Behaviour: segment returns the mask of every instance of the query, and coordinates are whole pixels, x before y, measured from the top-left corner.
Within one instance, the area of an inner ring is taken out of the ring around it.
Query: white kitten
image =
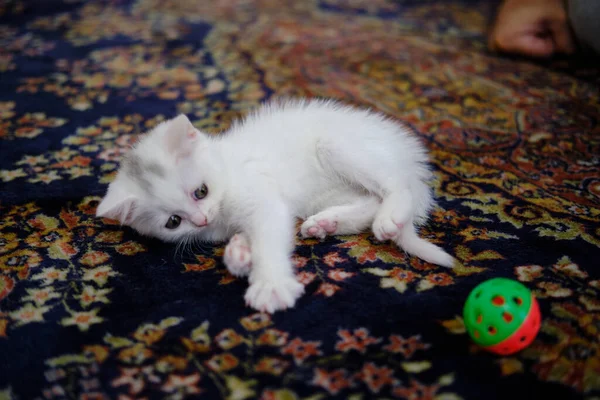
[[[296,279],[290,257],[294,244],[294,221],[296,217],[305,219],[301,229],[302,236],[323,238],[329,234],[355,234],[371,227],[378,240],[392,240],[409,253],[436,264],[452,267],[454,259],[438,247],[417,236],[414,225],[424,222],[433,203],[431,191],[427,183],[431,178],[425,147],[403,126],[378,113],[353,108],[329,101],[312,100],[274,103],[262,107],[227,132],[217,136],[211,136],[196,130],[184,115],[162,123],[143,137],[127,155],[97,210],[97,215],[117,219],[144,234],[175,242],[191,238],[212,242],[230,240],[225,250],[224,261],[231,273],[237,276],[249,276],[250,286],[245,296],[246,302],[256,309],[271,312],[293,306],[304,289]]]

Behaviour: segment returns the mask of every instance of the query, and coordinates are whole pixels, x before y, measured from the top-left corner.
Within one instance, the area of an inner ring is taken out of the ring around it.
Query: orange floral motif
[[[588,313],[584,308],[572,303],[555,303],[552,307],[553,314],[561,316],[574,324],[577,324],[581,329],[583,331],[591,337],[596,337],[600,332],[600,315]]]
[[[331,371],[327,371],[320,368],[316,368],[314,373],[314,377],[311,384],[324,388],[331,395],[337,395],[341,391],[346,388],[351,387],[353,383],[351,379],[346,375],[348,375],[346,371],[342,369],[339,369]]]
[[[39,266],[43,258],[38,252],[30,249],[17,249],[12,252],[10,252],[5,255],[0,257],[0,265],[2,265],[5,272],[16,272],[16,276],[20,279],[25,279],[29,276],[30,270]]]
[[[64,313],[58,321],[65,326],[75,326],[84,332],[93,325],[101,323],[104,319],[98,314],[100,309],[88,309],[92,304],[99,305],[111,303],[108,296],[113,290],[103,288],[117,273],[109,266],[111,257],[110,251],[115,249],[117,241],[106,235],[97,235],[94,225],[89,222],[90,217],[95,219],[94,212],[81,214],[90,203],[91,198],[86,198],[75,207],[64,207],[54,216],[40,213],[38,209],[30,204],[14,207],[7,212],[6,228],[16,227],[17,222],[11,222],[12,216],[19,212],[22,216],[18,224],[23,237],[17,240],[14,231],[0,234],[3,240],[11,239],[11,245],[4,248],[4,252],[0,257],[0,264],[4,265],[3,272],[9,273],[0,275],[0,297],[5,295],[17,285],[18,280],[26,280],[40,287],[26,288],[27,295],[21,296],[21,302],[35,302],[36,308],[20,308],[26,312],[15,314],[15,327],[24,324],[43,320],[43,315],[50,310]],[[42,268],[38,267],[44,258],[53,261]],[[66,299],[74,299],[79,302],[64,303]],[[90,240],[88,245],[86,238],[102,239],[102,241]],[[30,162],[38,162],[31,158]]]
[[[141,392],[145,385],[144,376],[141,368],[121,368],[121,376],[113,380],[111,383],[114,387],[126,385],[129,389],[129,394],[134,395]]]
[[[421,275],[405,269],[397,267],[391,268],[393,269],[369,268],[365,269],[366,272],[381,277],[380,284],[381,288],[393,288],[399,292],[402,293],[408,289],[408,284],[416,280],[421,277]]]
[[[330,252],[323,257],[323,262],[327,265],[331,267],[334,267],[337,263],[341,263],[347,260],[342,257],[336,252]]]
[[[343,352],[347,352],[351,350],[355,350],[365,354],[368,346],[376,344],[381,342],[381,339],[369,336],[368,330],[364,328],[354,329],[352,333],[348,330],[339,330],[338,335],[341,339],[336,344],[336,349]]]
[[[209,351],[210,347],[210,346],[205,343],[199,343],[192,340],[188,338],[181,338],[181,340],[186,349],[190,352],[195,353],[205,353]]]
[[[411,358],[416,351],[426,349],[430,347],[428,344],[425,344],[420,341],[420,337],[419,335],[408,337],[410,338],[406,339],[399,335],[391,335],[389,338],[389,345],[382,347],[387,351],[394,353],[400,353],[407,359]]]
[[[148,324],[141,327],[134,333],[133,337],[139,341],[144,343],[148,346],[158,341],[163,337],[165,333],[164,329],[152,324]]]
[[[164,356],[159,359],[156,364],[156,369],[159,371],[169,371],[176,370],[183,370],[187,367],[188,363],[188,359],[184,357],[171,355]]]
[[[286,346],[281,349],[281,354],[288,354],[292,355],[296,364],[302,364],[308,357],[320,355],[323,353],[319,350],[321,343],[318,341],[303,341],[299,338],[295,338],[289,342]]]
[[[202,272],[216,268],[216,259],[200,255],[197,255],[196,258],[198,261],[198,263],[192,264],[184,264],[185,272]]]
[[[100,286],[103,286],[107,284],[109,278],[113,277],[117,275],[117,273],[113,271],[110,267],[105,265],[85,271],[83,278],[84,281],[88,280],[93,282]]]
[[[49,230],[53,228],[45,228],[40,226],[36,226],[33,222],[31,225],[36,228],[42,228],[43,230],[34,233],[29,235],[25,241],[32,246],[44,248],[67,244],[72,240],[72,236],[64,230],[59,231]]]
[[[39,289],[27,289],[29,296],[23,298],[23,300],[29,300],[33,301],[38,305],[42,305],[52,299],[62,297],[58,293],[54,292],[54,288],[50,286],[51,287],[47,287]]]
[[[45,284],[51,284],[57,281],[62,281],[66,280],[68,272],[67,270],[60,270],[54,267],[46,268],[41,272],[37,274],[32,277],[34,279],[39,279],[43,280]]]
[[[592,377],[600,376],[600,363],[596,357],[589,357],[600,352],[600,345],[597,340],[590,340],[576,335],[572,326],[556,320],[547,320],[542,327],[542,331],[551,336],[556,340],[546,343],[535,340],[526,352],[525,357],[534,361],[535,365],[531,368],[540,378],[547,381],[564,383],[571,386],[582,392],[600,389],[600,382]],[[572,319],[581,311],[571,307],[568,318]],[[557,306],[553,312],[560,313],[565,312]]]
[[[257,344],[262,345],[279,346],[284,346],[287,342],[288,334],[279,330],[275,329],[267,329],[257,340]]]
[[[127,364],[139,365],[146,360],[153,356],[153,352],[142,344],[138,343],[130,347],[125,348],[117,353],[117,357],[119,360]]]
[[[6,337],[6,329],[8,324],[8,320],[0,318],[0,337]]]
[[[222,349],[227,350],[231,349],[239,345],[243,342],[244,338],[232,329],[226,329],[214,338],[216,342]]]
[[[373,262],[378,260],[378,248],[374,246],[365,238],[361,236],[362,237],[351,240],[339,245],[339,247],[351,249],[350,255],[355,256],[359,264],[364,264],[367,262]]]
[[[44,314],[49,311],[49,307],[43,306],[35,306],[31,303],[27,303],[26,305],[14,311],[9,314],[17,323],[19,325],[27,324],[33,322],[44,322]]]
[[[84,353],[87,355],[91,355],[98,363],[102,363],[108,356],[109,355],[108,350],[106,346],[98,345],[92,345],[88,346],[84,346]]]
[[[583,296],[579,296],[578,300],[579,300],[580,303],[584,305],[587,310],[591,312],[595,312],[600,311],[600,300],[596,297]]]
[[[99,309],[95,309],[90,311],[71,312],[71,317],[65,318],[60,322],[65,326],[75,325],[82,331],[87,331],[91,325],[101,323],[103,320],[103,318],[97,316]]]
[[[104,263],[109,259],[109,255],[107,253],[99,251],[93,251],[85,253],[81,258],[79,262],[87,266],[93,266]]]
[[[574,263],[567,256],[563,256],[553,267],[556,271],[566,276],[575,278],[584,279],[588,277],[588,273],[582,270],[578,265]]]
[[[7,296],[12,290],[14,286],[14,281],[13,279],[9,277],[4,275],[0,275],[0,300],[1,300]]]
[[[402,386],[394,387],[393,392],[394,396],[404,399],[409,400],[434,400],[436,395],[441,385],[435,384],[430,386],[422,385],[418,380],[410,379],[410,386],[406,387]]]
[[[559,298],[568,297],[573,294],[572,290],[567,288],[562,287],[560,284],[552,282],[538,282],[537,286],[540,290],[536,292],[539,297],[552,297]]]
[[[256,313],[246,317],[242,318],[240,321],[243,327],[249,331],[255,331],[263,328],[267,326],[271,325],[271,320],[268,314],[264,313]]]
[[[292,262],[293,262],[296,268],[301,268],[305,267],[309,260],[308,258],[299,256],[298,255],[294,255],[292,258]]]
[[[0,120],[4,120],[12,118],[15,114],[14,109],[15,105],[15,101],[10,101],[8,102],[0,102]]]
[[[334,295],[337,291],[341,290],[340,286],[334,284],[328,283],[322,283],[319,287],[315,294],[321,294],[327,297],[330,297]]]
[[[97,158],[106,161],[101,171],[107,179],[113,175],[118,165],[113,162],[119,161],[136,139],[135,135],[128,134],[141,122],[141,117],[135,114],[126,116],[120,119],[101,117],[94,125],[76,128],[76,133],[63,139],[62,143],[64,147],[59,150],[47,153],[42,156],[25,156],[15,164],[26,167],[12,170],[0,170],[0,179],[7,181],[24,178],[33,183],[39,182],[50,183],[55,180],[66,179],[76,179],[92,175],[91,163]],[[159,121],[162,116],[158,116],[152,120]],[[106,141],[106,139],[113,139],[113,141]]]
[[[46,128],[56,128],[65,124],[68,120],[57,118],[47,117],[45,113],[41,112],[31,113],[26,113],[14,121],[9,119],[12,115],[5,110],[14,108],[14,102],[4,103],[4,106],[0,105],[0,110],[4,107],[4,116],[9,118],[4,118],[0,115],[0,124],[0,140],[19,139],[17,138],[33,139],[43,133]]]
[[[138,243],[131,241],[127,242],[119,245],[115,247],[115,250],[119,253],[124,255],[131,256],[135,255],[146,250],[144,246],[143,246]]]
[[[357,378],[364,382],[369,388],[373,393],[379,393],[385,385],[392,385],[394,382],[393,374],[393,370],[387,367],[378,367],[375,363],[369,362],[364,364],[362,370],[357,374]]]
[[[103,338],[104,345],[90,344],[84,346],[80,356],[95,360],[101,364],[116,360],[120,366],[120,375],[110,382],[113,388],[121,389],[128,396],[139,398],[146,393],[153,393],[157,389],[174,394],[179,393],[184,396],[197,393],[195,389],[202,391],[198,385],[201,376],[211,377],[209,384],[216,379],[222,381],[222,387],[242,398],[255,398],[254,381],[238,377],[242,370],[252,369],[255,376],[263,374],[295,381],[291,359],[297,366],[308,365],[314,376],[303,383],[320,389],[331,395],[337,395],[348,389],[357,387],[357,383],[362,382],[371,393],[382,393],[387,386],[393,391],[399,388],[400,381],[395,378],[393,369],[388,365],[381,365],[376,362],[366,362],[354,367],[351,362],[345,369],[333,366],[344,360],[342,353],[333,357],[323,354],[330,349],[323,349],[320,341],[305,341],[297,336],[280,349],[281,356],[264,355],[255,360],[254,353],[258,346],[269,344],[280,346],[290,333],[274,328],[266,328],[257,339],[251,330],[241,334],[230,328],[222,331],[214,337],[214,342],[221,348],[235,349],[239,346],[247,346],[245,351],[218,353],[209,353],[213,341],[209,322],[205,321],[189,333],[187,342],[205,346],[200,352],[185,345],[189,352],[181,353],[179,348],[174,352],[165,351],[164,343],[171,343],[169,330],[182,324],[183,318],[169,317],[157,322],[142,324],[132,333],[126,337],[107,335]],[[259,398],[275,398],[296,396],[288,389],[265,389]],[[54,368],[45,373],[53,383],[68,379],[67,373],[62,368]],[[384,347],[375,347],[380,341],[368,340],[369,336],[365,328],[353,329],[354,336],[363,338],[376,352]],[[245,318],[262,325],[269,320],[257,317],[264,314],[256,313]],[[97,377],[98,370],[93,363],[86,373]],[[73,355],[66,355],[55,359],[57,363],[72,359]],[[445,386],[452,382],[451,377],[443,377],[439,379]],[[189,372],[190,367],[198,368],[197,372]],[[419,340],[412,336],[408,341]],[[409,370],[404,362],[402,369]],[[390,350],[391,358],[395,352]],[[424,344],[421,349],[428,348]]]
[[[211,370],[222,372],[227,371],[236,367],[239,363],[238,359],[230,353],[225,353],[223,354],[215,355],[208,360],[206,364]]]
[[[352,277],[356,275],[355,273],[349,272],[343,270],[337,269],[335,269],[328,272],[328,277],[333,280],[338,281],[342,281],[348,278]]]
[[[449,225],[454,227],[458,227],[466,218],[462,216],[455,210],[443,210],[434,210],[432,213],[432,218],[435,223],[442,225]]]
[[[185,394],[197,394],[201,392],[201,390],[198,386],[200,379],[200,375],[196,373],[191,375],[186,376],[182,375],[170,375],[166,383],[162,387],[163,390],[167,392],[173,392],[177,391],[181,392]]]
[[[419,289],[423,290],[428,289],[435,286],[446,286],[454,284],[454,279],[450,275],[446,273],[437,273],[433,274],[425,275],[425,279],[421,281],[419,285]]]
[[[306,286],[307,285],[309,284],[315,279],[316,275],[315,273],[304,271],[301,272],[297,274],[297,278],[299,282]]]
[[[279,358],[273,357],[264,357],[256,364],[255,370],[260,373],[265,373],[277,376],[281,376],[288,367],[290,363]]]
[[[530,282],[542,276],[543,274],[543,267],[536,265],[529,265],[527,266],[520,266],[515,268],[516,275],[520,281],[525,282]]]

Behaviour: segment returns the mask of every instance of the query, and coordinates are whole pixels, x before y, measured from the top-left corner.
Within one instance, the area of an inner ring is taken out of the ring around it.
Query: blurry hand
[[[574,39],[569,24],[566,10],[562,0],[505,0],[501,6],[488,40],[489,50],[510,53],[515,53],[532,57],[549,57],[555,54],[572,54],[575,50]]]

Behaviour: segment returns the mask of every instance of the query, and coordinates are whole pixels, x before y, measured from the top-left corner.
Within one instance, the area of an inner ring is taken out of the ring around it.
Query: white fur
[[[220,136],[210,136],[195,130],[184,115],[158,126],[141,139],[128,156],[136,157],[141,168],[121,169],[98,208],[97,215],[119,219],[144,234],[155,236],[167,241],[179,241],[191,238],[213,242],[231,239],[226,249],[225,262],[232,273],[238,276],[249,275],[250,286],[245,297],[248,304],[259,310],[271,312],[293,306],[305,289],[295,278],[290,256],[293,250],[294,218],[306,219],[300,232],[305,236],[324,237],[328,234],[349,234],[361,232],[371,227],[378,240],[392,239],[407,252],[439,265],[452,267],[454,259],[438,247],[416,236],[415,225],[426,220],[434,201],[428,183],[431,178],[425,147],[404,126],[377,113],[345,106],[331,101],[301,100],[267,104]],[[172,214],[182,216],[182,222],[178,229],[170,230],[164,226]],[[196,201],[191,194],[203,184],[209,187],[208,197]],[[163,173],[152,176],[152,165]],[[205,226],[190,221],[205,221],[209,223]]]

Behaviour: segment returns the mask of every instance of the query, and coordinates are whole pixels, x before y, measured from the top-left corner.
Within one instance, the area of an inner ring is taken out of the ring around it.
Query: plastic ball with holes
[[[496,278],[486,281],[475,287],[469,295],[464,307],[463,314],[465,325],[468,333],[474,342],[485,350],[502,355],[507,355],[515,353],[527,347],[534,340],[541,326],[541,317],[538,302],[530,290],[518,281],[504,278]]]

